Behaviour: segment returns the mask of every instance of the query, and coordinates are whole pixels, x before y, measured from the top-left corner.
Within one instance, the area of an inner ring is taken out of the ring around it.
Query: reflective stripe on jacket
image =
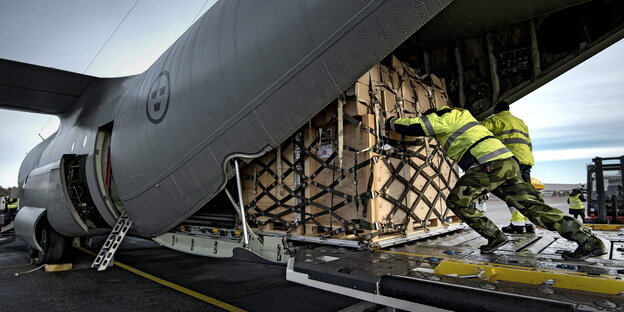
[[[510,149],[519,161],[520,164],[533,166],[535,162],[532,152],[532,146],[528,128],[522,120],[514,116],[508,111],[502,111],[480,122],[499,139],[504,145]]]
[[[585,209],[583,204],[580,198],[581,194],[577,194],[577,195],[571,196],[570,195],[568,199],[569,203],[569,209]]]
[[[493,137],[491,132],[477,122],[468,110],[454,108],[453,110],[446,106],[438,109],[438,112],[442,110],[451,110],[439,116],[436,112],[416,118],[398,118],[393,120],[393,124],[407,126],[412,125],[417,123],[421,125],[427,136],[434,136],[446,152],[447,156],[453,160],[459,161],[468,149],[480,164],[499,159],[509,158],[513,156],[509,149],[504,146],[500,141]]]

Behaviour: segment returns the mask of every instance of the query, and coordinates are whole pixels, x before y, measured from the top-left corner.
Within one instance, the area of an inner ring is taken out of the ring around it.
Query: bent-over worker
[[[487,244],[480,247],[482,253],[491,253],[508,242],[507,237],[496,225],[473,206],[474,200],[486,192],[490,192],[516,208],[534,223],[552,231],[557,231],[563,237],[578,243],[578,248],[573,252],[563,252],[562,257],[567,260],[579,260],[604,254],[606,250],[602,241],[587,228],[570,216],[544,203],[534,188],[520,177],[518,162],[512,158],[513,154],[466,110],[446,106],[428,111],[420,118],[389,118],[386,122],[386,129],[410,136],[434,136],[449,158],[457,162],[465,173],[457,182],[448,196],[447,205],[459,218],[488,240]]]
[[[531,183],[531,169],[535,162],[532,152],[532,146],[528,128],[524,122],[519,118],[513,116],[509,110],[509,104],[505,101],[500,101],[494,108],[494,115],[480,122],[485,127],[511,151],[519,162],[520,174],[521,178],[526,182]],[[511,214],[510,225],[500,229],[506,233],[515,233],[519,234],[524,233],[535,233],[534,227],[527,217],[518,211],[515,207],[508,205]]]

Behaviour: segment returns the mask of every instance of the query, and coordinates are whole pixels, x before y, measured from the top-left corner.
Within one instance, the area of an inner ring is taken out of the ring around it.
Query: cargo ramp
[[[398,247],[365,251],[359,251],[333,246],[322,246],[300,252],[289,259],[287,270],[287,280],[395,308],[413,311],[425,308],[462,311],[621,311],[624,307],[624,231],[619,227],[610,227],[609,230],[594,230],[608,245],[609,254],[577,262],[561,260],[561,251],[576,249],[576,244],[548,231],[538,230],[536,234],[522,235],[509,235],[510,241],[493,254],[480,254],[478,246],[487,242],[475,232],[467,228],[453,233],[427,238]]]

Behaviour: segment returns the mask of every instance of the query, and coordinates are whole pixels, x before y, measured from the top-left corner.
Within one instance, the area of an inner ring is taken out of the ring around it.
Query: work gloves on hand
[[[389,117],[385,122],[385,129],[387,130],[396,131],[394,127],[394,120],[398,118],[396,117]]]

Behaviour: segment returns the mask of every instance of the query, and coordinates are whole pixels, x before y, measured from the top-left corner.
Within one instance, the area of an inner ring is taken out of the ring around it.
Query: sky
[[[72,0],[47,1],[41,0],[21,0],[17,1],[1,1],[0,6],[0,58],[60,69],[100,77],[117,77],[141,73],[151,65],[194,21],[211,7],[217,0],[118,0],[96,1]],[[0,186],[8,187],[17,185],[17,178],[21,161],[31,149],[58,129],[59,121],[55,116],[12,111],[0,109]]]
[[[624,72],[624,40],[620,41],[538,89],[511,105],[510,112],[523,120],[528,126],[534,149],[535,164],[531,175],[547,183],[586,183],[586,165],[595,157],[611,157],[624,155]]]
[[[142,73],[200,16],[217,0],[118,0],[96,1],[72,0],[46,1],[38,0],[2,1],[0,8],[0,57],[100,77],[115,77]],[[607,157],[624,155],[624,109],[619,105],[624,97],[624,53],[624,41],[620,41],[588,60],[511,105],[511,112],[524,120],[529,127],[536,160],[532,175],[545,183],[586,183],[586,165],[595,156]],[[0,186],[16,186],[19,167],[25,155],[44,138],[54,133],[58,127],[58,118],[46,115],[0,110]]]

